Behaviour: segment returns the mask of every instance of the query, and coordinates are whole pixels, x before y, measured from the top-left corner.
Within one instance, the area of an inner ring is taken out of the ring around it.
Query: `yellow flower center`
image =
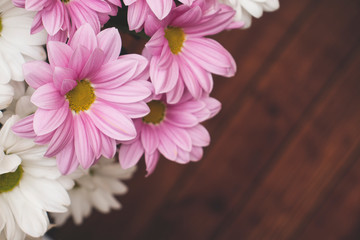
[[[171,51],[173,54],[177,54],[180,52],[181,52],[182,47],[185,40],[185,34],[182,28],[174,27],[167,27],[165,30],[165,37],[168,41],[169,46]]]
[[[165,115],[166,106],[165,105],[162,101],[156,100],[154,100],[146,104],[148,105],[150,109],[150,113],[144,117],[143,118],[143,122],[147,123],[158,124],[164,119]]]
[[[89,109],[92,104],[95,100],[96,96],[95,97],[94,89],[91,85],[89,81],[85,80],[82,80],[78,82],[77,86],[70,91],[66,94],[66,98],[69,102],[69,107],[78,114],[80,111],[84,111]]]
[[[66,3],[70,2],[70,0],[61,0],[61,2]]]
[[[18,186],[23,174],[23,169],[21,165],[19,165],[15,172],[11,172],[3,174],[0,175],[0,193],[8,192],[12,190],[17,186]]]

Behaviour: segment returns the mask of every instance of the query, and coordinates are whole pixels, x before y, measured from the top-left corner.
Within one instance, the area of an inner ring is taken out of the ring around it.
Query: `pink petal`
[[[171,20],[171,25],[174,26],[185,27],[194,25],[196,26],[202,17],[202,13],[203,14],[199,6],[195,6],[197,7],[190,8],[172,21]]]
[[[161,20],[165,18],[169,13],[172,7],[173,1],[171,0],[156,0],[158,1],[150,0],[146,0],[146,1],[150,8],[157,17],[157,18]]]
[[[98,89],[96,93],[96,96],[107,101],[119,103],[131,103],[140,101],[145,99],[151,95],[152,93],[150,89],[146,86],[147,81],[131,81],[119,87],[111,89]]]
[[[92,76],[99,70],[103,63],[104,59],[104,53],[100,48],[96,48],[91,54],[89,58],[84,67],[79,75],[79,79],[83,79],[87,78],[91,79]]]
[[[111,8],[109,4],[105,1],[93,1],[83,0],[79,0],[83,5],[88,7],[93,10],[100,13],[109,13],[111,10]]]
[[[69,104],[65,101],[63,105],[63,106],[58,109],[52,110],[47,110],[39,108],[35,113],[34,120],[34,130],[37,135],[43,135],[52,132],[62,124],[67,116],[67,114],[71,114],[68,105]]]
[[[64,19],[64,10],[65,12],[64,5],[60,1],[56,1],[56,3],[52,6],[51,10],[42,11],[42,20],[44,27],[49,34],[53,36],[54,35],[59,31],[63,23]]]
[[[119,161],[122,167],[122,168],[127,169],[135,165],[140,159],[144,152],[144,150],[142,146],[140,141],[136,141],[131,144],[123,144],[120,146],[119,155]]]
[[[64,80],[72,80],[74,88],[76,85],[76,74],[73,69],[60,67],[55,67],[54,69],[53,78],[54,84],[56,89],[61,90],[62,90],[62,88]],[[66,92],[60,91],[63,96]],[[71,87],[70,91],[72,89]]]
[[[116,143],[114,139],[109,137],[105,135],[100,132],[101,142],[101,154],[105,157],[109,159],[113,158],[116,152]]]
[[[192,146],[192,142],[190,136],[186,130],[182,128],[173,127],[171,126],[167,126],[165,131],[165,125],[164,128],[163,134],[167,135],[169,139],[171,139],[177,146],[186,151],[190,151]]]
[[[145,157],[146,169],[147,172],[146,177],[147,177],[151,174],[152,174],[156,167],[157,163],[159,159],[159,152],[157,151],[153,152],[155,153],[149,154],[145,153]]]
[[[188,67],[186,63],[183,62],[183,65],[181,66],[180,73],[182,79],[185,84],[185,85],[193,97],[196,99],[200,98],[202,95],[202,87],[199,85],[198,80],[198,76],[194,75],[194,72]]]
[[[146,14],[148,7],[145,1],[136,1],[135,3],[131,3],[127,4],[128,3],[124,2],[126,5],[130,5],[128,8],[128,14],[127,18],[130,32],[131,31],[136,30],[142,28],[143,25],[146,17]]]
[[[67,119],[65,119],[64,123],[59,126],[54,133],[50,141],[47,152],[45,154],[46,157],[52,157],[56,155],[64,149],[68,143],[73,141],[74,132],[73,123],[73,118],[72,114],[68,114]]]
[[[36,89],[45,84],[53,82],[52,81],[52,72],[51,68],[49,64],[42,61],[32,61],[34,62],[30,62],[23,64],[23,68],[24,76],[26,81],[32,88]]]
[[[88,137],[88,140],[92,149],[94,153],[96,158],[99,158],[101,154],[101,139],[99,130],[97,129],[89,117],[85,114],[82,115],[82,121],[83,119],[85,129]]]
[[[203,148],[201,147],[197,147],[195,145],[190,153],[190,160],[193,161],[199,161],[203,156]]]
[[[76,49],[77,47],[81,45],[85,47],[91,52],[98,46],[97,43],[97,41],[95,33],[92,27],[88,24],[84,24],[77,30],[72,38],[71,37],[70,43],[69,43],[72,49]]]
[[[141,130],[141,142],[147,154],[152,154],[157,148],[159,144],[159,138],[157,133],[155,129],[150,125],[148,125],[144,124],[143,128]]]
[[[167,41],[164,36],[164,32],[163,28],[159,28],[154,34],[149,41],[145,44],[145,48],[154,56],[158,56],[161,54],[164,44],[165,41]]]
[[[93,104],[92,109],[88,113],[90,117],[93,121],[96,127],[103,133],[108,136],[117,140],[121,140],[123,141],[132,139],[136,137],[136,131],[133,123],[131,119],[112,107],[99,101]]]
[[[115,28],[109,28],[100,32],[97,36],[98,44],[100,49],[104,50],[105,56],[104,63],[115,60],[119,57],[121,49],[122,44],[120,36],[118,30]]]
[[[69,62],[69,60],[73,53],[73,51],[70,46],[62,42],[49,41],[47,45],[48,56],[50,64],[53,67],[57,66],[62,67],[67,67]]]
[[[78,162],[75,154],[73,141],[72,141],[67,144],[67,145],[56,157],[57,164],[58,168],[62,174],[68,174],[76,170],[79,164],[79,162]]]
[[[158,131],[160,142],[158,148],[158,149],[162,155],[164,155],[167,159],[172,160],[174,161],[177,157],[177,152],[178,152],[176,144],[173,143],[172,140],[167,137],[167,135],[166,135],[162,132],[167,130],[165,128],[164,130]]]
[[[131,118],[140,118],[145,116],[150,112],[149,108],[145,102],[141,101],[140,102],[132,103],[113,103],[115,104],[117,109],[118,109],[123,113]]]
[[[175,126],[182,127],[192,127],[198,124],[198,120],[197,119],[194,115],[189,113],[185,111],[177,111],[171,110],[173,111],[168,111],[166,114],[165,120],[171,124]]]
[[[208,14],[207,16],[203,16],[201,20],[202,21],[195,24],[190,25],[192,26],[186,26],[185,31],[185,33],[195,37],[200,37],[212,35],[216,34],[226,29],[233,22],[233,18],[235,14],[234,10],[230,8],[224,8],[222,9],[217,11],[212,14]]]
[[[17,135],[21,137],[28,138],[34,138],[36,135],[33,128],[33,124],[34,114],[28,116],[21,120],[15,123],[11,128],[13,132]]]
[[[33,94],[30,101],[38,107],[44,109],[49,109],[49,110],[53,109],[57,109],[61,107],[64,104],[65,98],[64,96],[60,95],[59,91],[54,87],[54,84],[50,83],[48,83],[38,88]]]
[[[210,114],[209,118],[211,118],[215,116],[221,109],[221,103],[217,100],[215,98],[207,97],[208,98],[203,98],[202,101],[203,101],[207,104],[206,105],[210,112]]]
[[[154,57],[151,59],[150,66],[150,77],[155,89],[155,94],[165,93],[172,90],[175,86],[178,80],[179,74],[179,67],[176,61],[172,61],[172,63],[168,69],[161,69],[158,67],[158,63],[160,59],[161,58]]]
[[[236,65],[235,61],[227,50],[224,48],[217,42],[215,40],[202,38],[194,38],[192,39],[187,39],[186,52],[184,49],[183,53],[188,59],[192,59],[192,62],[198,63],[202,67],[209,72],[227,77],[233,77],[236,71]],[[183,49],[186,47],[184,45]]]
[[[188,132],[191,138],[192,144],[195,146],[202,146],[200,147],[208,146],[210,143],[210,136],[208,132],[205,127],[200,124],[199,124],[194,127],[187,129]]]
[[[178,81],[174,88],[170,91],[166,93],[166,98],[168,103],[170,104],[174,104],[178,103],[182,96],[183,96],[184,90],[185,89],[183,81]]]
[[[75,114],[73,118],[74,120],[74,144],[76,156],[81,166],[85,169],[89,168],[93,163],[95,159],[95,157],[88,141],[88,139],[91,136],[88,137],[88,132],[86,132],[85,124],[82,119],[81,115],[82,113],[78,114]]]
[[[70,59],[69,64],[69,68],[76,72],[75,79],[73,80],[77,80],[79,79],[79,75],[83,69],[90,56],[90,51],[85,47],[81,45],[77,47],[74,52]]]
[[[26,0],[25,3],[25,9],[29,11],[39,11],[43,9],[47,2],[47,0]]]

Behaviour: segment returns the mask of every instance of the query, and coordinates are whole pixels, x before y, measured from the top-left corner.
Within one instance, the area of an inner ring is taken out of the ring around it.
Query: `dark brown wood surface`
[[[254,21],[250,30],[224,32],[214,37],[232,53],[237,62],[238,71],[235,77],[230,79],[215,77],[215,86],[212,95],[223,103],[222,111],[216,117],[205,123],[212,137],[212,143],[205,151],[204,158],[199,162],[186,165],[179,165],[162,159],[153,175],[146,179],[143,161],[132,180],[128,181],[129,194],[119,197],[124,209],[105,215],[96,212],[80,226],[76,226],[70,221],[62,228],[51,230],[51,236],[55,239],[197,239],[276,239],[360,239],[360,15],[360,1],[354,0],[288,0],[280,2],[281,7],[277,12],[265,14],[263,18]],[[144,41],[134,41],[132,37],[123,35],[123,44],[128,51],[140,52]]]

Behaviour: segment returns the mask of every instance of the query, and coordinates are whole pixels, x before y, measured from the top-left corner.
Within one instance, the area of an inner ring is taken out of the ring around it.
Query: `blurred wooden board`
[[[338,1],[334,0],[304,1],[289,0],[280,2],[281,9],[254,21],[250,30],[225,32],[214,37],[232,53],[238,64],[238,74],[232,79],[215,78],[215,87],[212,95],[222,102],[223,110],[213,119],[205,123],[212,137],[211,146],[206,149],[204,157],[200,162],[183,166],[162,159],[153,175],[144,179],[144,163],[140,164],[138,172],[133,179],[127,182],[129,193],[119,198],[123,206],[122,210],[106,215],[95,213],[81,226],[75,228],[71,221],[64,227],[50,232],[54,239],[360,239],[360,209],[359,205],[360,187],[359,149],[360,133],[360,51],[358,47],[360,42],[360,32],[357,25],[360,21],[360,2],[350,0]],[[129,51],[141,52],[143,42],[134,41],[130,36],[123,36],[123,45]]]

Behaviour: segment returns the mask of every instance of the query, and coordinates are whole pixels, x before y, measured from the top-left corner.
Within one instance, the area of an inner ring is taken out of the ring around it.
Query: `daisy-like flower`
[[[243,28],[247,28],[251,26],[252,17],[259,18],[262,16],[264,11],[269,12],[276,11],[279,7],[279,0],[217,0],[220,2],[228,5],[232,7],[236,12],[234,19],[237,22],[242,22],[244,23]]]
[[[36,137],[35,142],[39,144],[50,144],[45,156],[56,156],[60,171],[65,174],[75,170],[80,162],[83,168],[87,169],[102,155],[111,159],[116,153],[116,140],[130,140],[136,138],[136,131],[131,118],[135,118],[145,116],[149,110],[144,100],[151,95],[151,85],[148,81],[147,61],[144,57],[134,54],[119,56],[121,47],[121,40],[118,31],[114,28],[107,29],[96,35],[90,25],[87,24],[78,29],[68,45],[62,42],[50,41],[47,46],[50,64],[38,61],[31,62],[24,65],[24,72],[26,81],[35,91],[30,100],[38,107],[35,113],[17,123],[13,130],[21,136],[26,137]]]
[[[34,0],[13,0],[14,5],[20,7],[24,8],[29,11],[35,11],[37,12],[30,32],[35,33],[45,28],[49,35],[49,40],[55,40],[64,41],[74,33],[82,24],[89,23],[97,34],[100,30],[101,26],[109,20],[109,15],[113,16],[117,14],[117,10],[118,6],[121,7],[121,0],[40,0],[42,1]]]
[[[61,175],[57,168],[55,159],[49,159],[42,156],[46,150],[46,146],[38,146],[32,140],[18,137],[10,129],[19,118],[13,115],[5,124],[0,131],[0,231],[0,235],[6,236],[6,239],[24,239],[26,234],[35,237],[39,237],[45,234],[48,228],[49,222],[46,212],[64,212],[67,210],[66,206],[70,204],[70,199],[63,185],[58,179]]]
[[[17,115],[21,118],[23,118],[34,113],[36,111],[36,107],[35,105],[31,103],[30,98],[32,94],[34,91],[34,89],[30,87],[26,87],[26,86],[25,82],[20,82],[10,81],[10,85],[13,87],[14,91],[14,95],[13,100],[3,113],[3,117],[0,119],[0,123],[3,124],[13,115]]]
[[[118,163],[114,162],[114,159],[108,159],[101,157],[98,163],[87,170],[78,169],[68,176],[75,180],[75,187],[68,192],[71,200],[71,204],[69,207],[67,212],[52,214],[56,225],[61,226],[71,215],[75,224],[80,225],[86,217],[90,216],[93,207],[94,208],[103,213],[107,213],[114,209],[120,209],[121,205],[113,195],[124,195],[127,191],[127,186],[120,180],[126,180],[131,178],[137,167],[133,167],[126,170],[122,169]]]
[[[0,84],[7,84],[11,79],[17,81],[23,81],[24,79],[22,69],[22,64],[31,59],[40,60],[46,60],[46,54],[42,45],[44,45],[46,41],[46,32],[41,32],[32,36],[30,33],[31,24],[34,18],[34,14],[25,10],[14,7],[11,0],[4,0],[0,2]]]
[[[128,24],[130,30],[134,30],[138,32],[142,30],[143,26],[148,14],[151,12],[160,20],[164,19],[170,12],[175,5],[174,0],[155,0],[157,1],[151,0],[124,0],[124,4],[128,6]],[[195,0],[178,0],[187,5],[191,5]]]
[[[3,116],[3,114],[1,110],[4,109],[10,105],[13,99],[14,95],[14,90],[12,86],[8,83],[2,84],[4,83],[0,83],[0,121],[1,120]]]
[[[150,113],[141,119],[137,119],[135,123],[138,132],[138,136],[135,140],[121,143],[119,153],[119,160],[122,167],[126,169],[135,165],[140,159],[143,154],[145,155],[146,168],[149,176],[154,170],[161,154],[169,160],[184,164],[190,161],[197,161],[201,159],[203,154],[203,147],[207,146],[210,141],[210,137],[206,129],[199,123],[212,117],[218,113],[221,107],[220,102],[213,98],[204,96],[197,100],[192,98],[190,94],[185,93],[177,104],[171,104],[167,102],[165,95],[158,95],[151,101],[147,103],[150,109]]]
[[[185,89],[188,89],[191,94],[194,98],[198,98],[202,96],[203,92],[210,93],[213,86],[212,73],[228,77],[234,76],[236,69],[236,65],[234,60],[227,50],[214,40],[206,38],[203,36],[216,34],[225,29],[232,23],[232,19],[235,12],[229,7],[216,9],[216,11],[205,9],[206,4],[202,1],[192,3],[194,4],[190,7],[182,5],[173,9],[166,19],[159,21],[155,18],[145,24],[150,24],[147,30],[154,33],[152,37],[146,45],[143,54],[149,58],[150,62],[150,77],[155,89],[155,94],[167,93],[167,101],[171,103],[176,103],[181,97]]]

